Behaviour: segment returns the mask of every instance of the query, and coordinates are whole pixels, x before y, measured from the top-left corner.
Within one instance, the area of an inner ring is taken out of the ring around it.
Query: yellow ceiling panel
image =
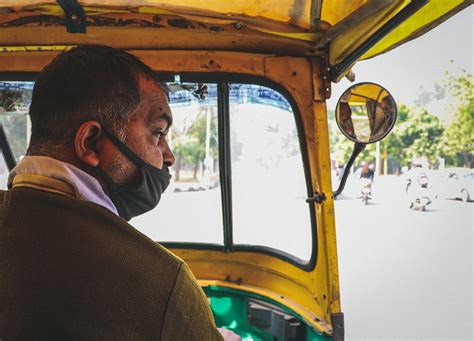
[[[342,20],[362,6],[366,4],[369,0],[362,0],[340,1],[334,1],[324,0],[322,3],[321,16],[321,20],[325,21],[329,23],[333,26]]]
[[[449,17],[463,8],[468,6],[471,1],[455,0],[432,0],[417,12],[412,17],[386,36],[385,38],[378,43],[363,56],[362,59],[366,59],[387,51],[428,31],[435,27]]]
[[[258,0],[254,1],[242,0],[225,1],[217,0],[78,0],[89,17],[113,15],[132,16],[162,14],[179,16],[203,23],[213,23],[219,25],[241,23],[249,29],[265,34],[282,37],[287,40],[281,42],[291,48],[297,43],[306,43],[306,54],[326,52],[329,43],[329,63],[334,66],[355,52],[368,38],[408,4],[419,0]],[[366,59],[387,51],[428,31],[474,1],[471,0],[431,0],[420,10],[402,23],[361,57]],[[19,18],[39,14],[57,16],[64,15],[56,1],[50,0],[0,0],[0,21],[6,28],[10,20],[17,29],[28,30],[27,25],[21,26],[13,22]],[[242,30],[242,39],[248,39],[240,50],[245,51],[253,39]],[[319,22],[311,28],[312,14]],[[236,36],[239,32],[230,31]],[[178,48],[187,49],[184,45]],[[229,36],[228,40],[236,40]],[[29,44],[36,45],[36,41]]]

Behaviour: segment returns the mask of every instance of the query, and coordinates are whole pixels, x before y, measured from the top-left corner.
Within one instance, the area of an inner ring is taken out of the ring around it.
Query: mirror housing
[[[395,101],[392,95],[384,88],[378,84],[365,82],[353,85],[342,94],[338,101],[336,109],[336,121],[339,128],[344,135],[351,140],[357,143],[367,144],[379,141],[389,134],[393,128],[397,117],[397,109]]]
[[[333,197],[335,198],[342,193],[349,174],[349,171],[358,155],[364,150],[367,144],[378,142],[388,135],[392,130],[395,124],[397,116],[397,109],[395,101],[392,95],[383,87],[374,83],[364,82],[352,86],[344,92],[338,101],[336,109],[336,121],[339,129],[347,138],[355,142],[353,151],[351,156],[345,167],[344,172],[337,190],[333,192]]]

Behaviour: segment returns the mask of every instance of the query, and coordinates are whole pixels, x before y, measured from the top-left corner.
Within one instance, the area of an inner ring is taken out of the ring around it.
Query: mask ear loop
[[[100,166],[95,168],[96,173],[105,183],[109,191],[110,197],[116,207],[119,214],[122,218],[128,221],[133,217],[150,210],[158,203],[162,193],[165,191],[169,184],[171,176],[166,170],[159,169],[145,162],[121,141],[106,129],[102,127],[102,129],[112,142],[131,162],[135,163],[142,177],[141,183],[136,186],[126,186],[115,183],[111,178]],[[127,198],[133,201],[127,203]],[[144,198],[142,194],[146,194]]]
[[[137,155],[113,134],[104,127],[102,125],[102,129],[104,132],[113,143],[118,147],[121,152],[137,165],[140,166],[145,164],[148,165],[145,161],[136,156]]]
[[[114,135],[109,130],[102,126],[102,129],[104,132],[113,143],[117,146],[120,151],[139,167],[142,166],[150,167],[153,169],[158,170],[165,173],[165,174],[171,178],[169,171],[167,166],[163,165],[163,169],[160,169],[151,165],[140,158],[127,146]]]
[[[139,159],[128,147],[109,131],[102,125],[101,126],[102,130],[117,148],[138,167],[147,164],[143,160]],[[114,182],[110,176],[99,166],[95,168],[95,171],[99,176],[106,184],[110,192],[115,193],[120,193],[125,187]]]

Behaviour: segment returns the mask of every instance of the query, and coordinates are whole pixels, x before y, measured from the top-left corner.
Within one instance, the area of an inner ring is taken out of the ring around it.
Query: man
[[[131,54],[103,46],[81,46],[59,55],[40,74],[34,88],[30,112],[32,125],[31,140],[27,155],[10,174],[8,191],[0,191],[0,340],[46,339],[75,340],[222,340],[214,322],[207,299],[185,263],[129,225],[126,221],[155,207],[171,179],[168,170],[175,160],[165,138],[172,123],[172,116],[164,89],[156,79],[153,71]]]
[[[370,101],[371,105],[367,104],[367,108],[370,108],[369,113],[369,119],[371,123],[371,133],[370,140],[374,141],[382,139],[391,129],[395,121],[396,117],[396,109],[395,103],[390,95],[386,95],[380,102],[374,101]]]
[[[351,96],[351,91],[347,90],[341,97],[338,106],[337,110],[338,118],[338,122],[340,127],[347,135],[349,138],[356,139],[357,137],[355,133],[352,118],[352,112],[351,108],[349,104],[349,100]]]

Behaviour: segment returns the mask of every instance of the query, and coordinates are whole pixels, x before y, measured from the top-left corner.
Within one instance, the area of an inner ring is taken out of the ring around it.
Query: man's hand
[[[242,340],[240,336],[232,331],[224,328],[218,328],[219,332],[221,333],[224,338],[225,341],[240,341]]]

